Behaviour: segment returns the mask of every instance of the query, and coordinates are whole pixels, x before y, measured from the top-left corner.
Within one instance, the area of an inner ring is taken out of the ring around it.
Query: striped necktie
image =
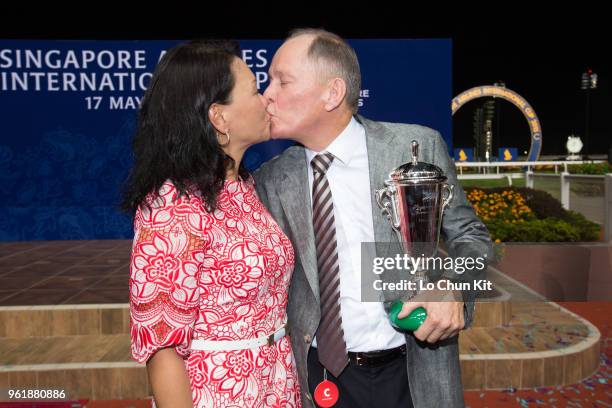
[[[326,175],[326,173],[335,157],[329,153],[322,153],[314,157],[311,162],[314,177],[313,188],[313,220],[318,268],[321,316],[320,323],[316,334],[317,342],[317,349],[320,363],[337,378],[349,362],[346,345],[343,336],[342,319],[340,313],[340,275],[332,194]]]

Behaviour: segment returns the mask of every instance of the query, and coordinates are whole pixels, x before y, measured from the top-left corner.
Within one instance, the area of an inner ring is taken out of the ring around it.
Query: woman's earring
[[[224,135],[227,137],[227,141],[224,143],[220,143],[221,148],[222,147],[225,147],[229,145],[230,141],[230,137],[229,128]]]

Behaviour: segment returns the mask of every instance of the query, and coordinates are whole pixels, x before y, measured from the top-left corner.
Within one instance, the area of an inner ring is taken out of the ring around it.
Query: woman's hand
[[[180,408],[193,408],[190,382],[185,368],[185,364],[182,357],[178,355],[174,348],[171,347],[162,349],[156,352],[147,362],[147,369],[156,405],[159,408],[175,407]]]

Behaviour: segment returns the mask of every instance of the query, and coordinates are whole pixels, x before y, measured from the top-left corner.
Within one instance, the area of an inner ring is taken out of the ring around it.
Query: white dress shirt
[[[372,302],[361,302],[361,242],[375,242],[373,225],[369,169],[365,130],[361,124],[353,117],[347,127],[333,141],[328,147],[319,152],[306,149],[306,154],[309,165],[308,176],[312,200],[313,171],[309,164],[317,153],[329,152],[335,156],[326,174],[332,194],[333,201],[340,274],[340,295],[342,326],[348,351],[357,352],[366,352],[394,348],[405,344],[404,335],[394,330],[390,324],[382,303]],[[317,345],[315,336],[313,347]]]

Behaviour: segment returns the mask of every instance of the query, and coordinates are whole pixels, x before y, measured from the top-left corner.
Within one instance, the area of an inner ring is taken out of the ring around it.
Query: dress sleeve
[[[160,191],[160,195],[149,207],[141,206],[135,215],[134,224],[135,235],[133,241],[130,266],[130,320],[131,352],[134,359],[142,364],[161,348],[174,347],[177,353],[185,359],[189,354],[189,349],[199,309],[199,267],[202,261],[203,245],[201,236],[194,235],[184,220],[194,217],[190,210],[193,206],[181,199],[176,200],[176,191],[173,186],[165,184]]]

